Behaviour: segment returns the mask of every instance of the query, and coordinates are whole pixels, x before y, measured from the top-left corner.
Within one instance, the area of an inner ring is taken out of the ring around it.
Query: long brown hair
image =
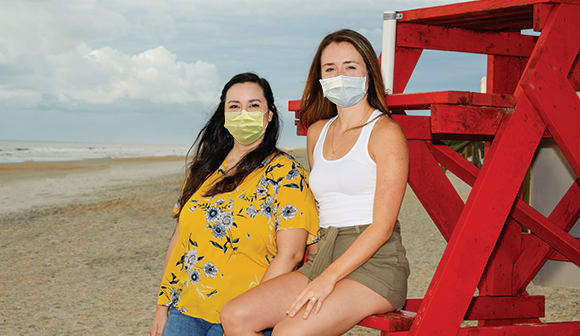
[[[190,150],[194,149],[195,153],[187,170],[186,180],[178,202],[179,212],[173,217],[178,218],[183,207],[190,197],[199,189],[202,184],[212,173],[216,171],[234,145],[234,139],[224,126],[225,118],[225,103],[227,91],[234,85],[239,83],[252,82],[261,86],[267,102],[268,110],[272,112],[272,118],[267,127],[262,141],[257,148],[246,154],[234,167],[227,167],[235,170],[233,174],[225,176],[217,181],[203,196],[207,197],[226,192],[233,191],[245,178],[262,164],[265,160],[273,155],[281,152],[276,146],[280,127],[278,114],[271,88],[267,80],[252,73],[243,73],[234,76],[222,89],[219,105],[210,119],[200,132]]]
[[[378,59],[370,43],[364,36],[359,33],[349,29],[343,29],[327,35],[321,42],[314,57],[311,65],[302,97],[300,117],[301,123],[307,128],[318,120],[327,119],[337,115],[337,106],[323,96],[322,88],[319,82],[321,78],[321,55],[324,49],[332,43],[348,42],[355,48],[362,57],[367,68],[369,84],[367,95],[367,101],[373,108],[377,109],[390,116],[384,97],[384,85],[379,64]]]

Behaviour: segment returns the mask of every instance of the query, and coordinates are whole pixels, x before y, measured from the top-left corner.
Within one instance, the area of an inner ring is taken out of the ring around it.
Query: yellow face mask
[[[263,120],[265,112],[258,111],[256,112],[250,112],[243,110],[240,112],[225,112],[225,122],[224,126],[237,141],[242,144],[247,145],[254,143],[257,140],[264,134],[266,128]]]

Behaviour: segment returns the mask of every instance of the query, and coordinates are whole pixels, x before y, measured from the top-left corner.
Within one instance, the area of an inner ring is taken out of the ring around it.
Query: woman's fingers
[[[307,301],[305,298],[304,294],[302,294],[298,296],[290,307],[287,314],[292,317],[294,317],[297,312],[302,308]]]
[[[302,317],[306,319],[313,313],[317,314],[320,310],[324,300],[328,294],[322,294],[327,291],[323,288],[319,288],[319,286],[316,286],[311,283],[302,291],[294,301],[290,307],[287,313],[290,317],[294,317],[300,310],[301,308],[305,306],[305,309]]]
[[[317,314],[318,314],[321,308],[322,304],[322,301],[324,300],[318,300],[318,302],[316,302],[315,309],[314,313]]]
[[[302,319],[308,319],[309,316],[311,312],[317,303],[318,299],[314,296],[312,296],[308,301],[304,312],[302,317],[304,318]]]

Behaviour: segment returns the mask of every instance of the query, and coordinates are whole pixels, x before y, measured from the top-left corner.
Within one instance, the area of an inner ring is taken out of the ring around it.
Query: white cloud
[[[218,94],[217,87],[218,79],[216,65],[200,60],[181,61],[176,54],[160,44],[134,52],[123,51],[107,44],[132,29],[125,16],[95,2],[72,2],[56,1],[36,2],[22,1],[6,8],[6,4],[0,4],[0,30],[9,33],[0,35],[0,96],[5,104],[29,106],[39,103],[42,97],[50,96],[55,97],[62,103],[75,104],[82,103],[109,104],[121,99],[131,99],[165,103],[213,102]],[[159,20],[172,21],[164,15]]]
[[[127,54],[115,49],[108,47],[90,51],[84,55],[80,55],[91,71],[100,74],[101,82],[85,87],[79,84],[69,88],[63,92],[63,98],[75,101],[82,101],[92,103],[111,103],[119,99],[132,99],[149,100],[153,102],[178,103],[184,103],[197,102],[210,103],[215,101],[217,93],[217,71],[215,65],[200,61],[189,63],[178,61],[175,54],[161,46],[135,55]]]

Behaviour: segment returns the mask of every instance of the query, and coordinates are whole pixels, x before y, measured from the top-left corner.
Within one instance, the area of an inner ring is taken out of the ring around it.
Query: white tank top
[[[330,226],[341,227],[368,224],[373,222],[373,209],[376,184],[376,165],[368,153],[368,144],[373,127],[378,119],[362,127],[360,134],[354,145],[346,155],[336,160],[328,160],[323,157],[323,149],[329,125],[337,119],[336,115],[324,125],[313,151],[313,165],[309,179],[311,189],[319,205],[319,213],[320,227],[326,228]],[[367,122],[381,114],[380,110],[374,110]]]

